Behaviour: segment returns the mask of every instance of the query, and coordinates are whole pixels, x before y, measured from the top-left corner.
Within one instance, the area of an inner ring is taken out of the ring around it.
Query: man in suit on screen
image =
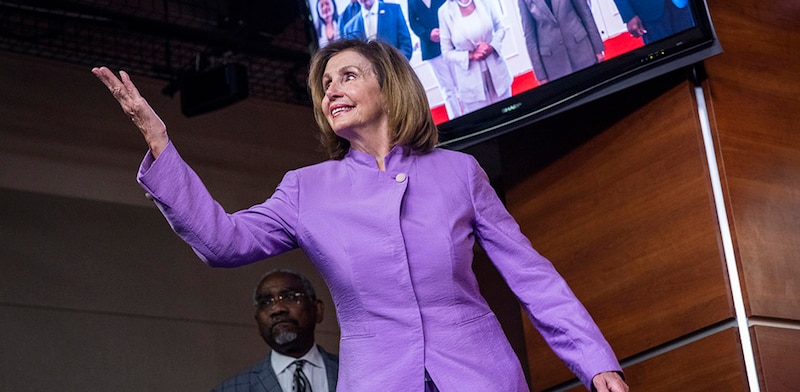
[[[375,39],[388,43],[398,49],[407,59],[411,58],[413,50],[407,22],[399,4],[389,3],[373,0],[359,0],[360,6],[360,12],[355,14],[346,24],[343,29],[342,38],[359,39]]]
[[[651,43],[679,32],[688,29],[694,25],[691,10],[687,0],[614,0],[629,33],[634,37],[642,37],[644,44]]]

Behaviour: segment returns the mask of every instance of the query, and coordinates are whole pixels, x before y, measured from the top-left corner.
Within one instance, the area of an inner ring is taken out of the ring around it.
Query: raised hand
[[[142,96],[125,71],[120,71],[119,77],[106,67],[97,67],[92,69],[92,73],[106,85],[120,105],[123,111],[133,122],[141,132],[153,155],[156,159],[168,144],[169,140],[166,130],[166,125]]]

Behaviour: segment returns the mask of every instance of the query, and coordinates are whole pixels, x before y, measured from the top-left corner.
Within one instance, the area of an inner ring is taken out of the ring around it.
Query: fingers
[[[116,99],[122,103],[126,100],[135,99],[139,96],[138,90],[132,82],[128,73],[120,70],[118,78],[108,67],[94,67],[91,72],[102,81]]]
[[[634,36],[638,37],[642,36],[647,33],[647,31],[642,23],[640,19],[637,18],[636,21],[635,25],[636,35]]]
[[[129,74],[124,71],[119,71],[119,77],[106,67],[97,67],[92,69],[92,73],[101,80],[121,106],[124,112],[139,125],[136,118],[142,106],[139,101],[143,100],[138,90],[132,82]]]
[[[124,88],[123,81],[116,76],[112,71],[105,67],[91,69],[93,73],[106,86],[113,96],[124,109],[126,98],[123,93]]]
[[[598,392],[629,392],[629,387],[618,373],[614,372],[605,372],[597,374],[593,379],[592,382]]]
[[[639,17],[635,15],[632,19],[627,22],[627,28],[629,32],[633,37],[637,38],[648,32],[644,27]]]
[[[122,91],[119,93],[124,93],[128,98],[133,99],[137,99],[141,97],[137,87],[133,83],[128,73],[124,71],[120,71],[120,75],[122,83]]]
[[[106,86],[120,105],[123,111],[134,123],[145,134],[149,133],[150,128],[162,128],[163,124],[144,98],[140,94],[138,90],[131,80],[130,75],[124,71],[119,71],[119,77],[106,67],[97,67],[92,69],[92,73],[102,81]]]
[[[113,92],[116,86],[121,85],[121,82],[117,78],[108,68],[104,67],[96,67],[92,69],[92,73],[111,91]]]
[[[141,132],[155,157],[159,155],[166,147],[169,141],[164,123],[141,95],[131,80],[130,75],[124,71],[119,71],[119,77],[106,67],[94,67],[91,72],[107,87],[119,104],[124,112]]]
[[[131,81],[130,76],[124,71],[120,71],[119,84],[114,87],[112,93],[117,99],[126,98],[134,98],[138,95],[138,91],[135,87]]]

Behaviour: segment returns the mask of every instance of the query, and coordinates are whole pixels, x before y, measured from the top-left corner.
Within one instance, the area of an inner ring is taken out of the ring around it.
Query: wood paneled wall
[[[566,149],[560,135],[567,132],[588,133],[589,139],[542,167],[532,167],[533,174],[515,183],[510,179],[506,194],[508,206],[538,250],[552,261],[593,315],[620,358],[627,358],[734,317],[730,302],[720,241],[692,88],[682,71],[627,92],[637,93],[646,89],[662,93],[651,100],[631,103],[630,96],[623,93],[538,125],[526,133],[509,137],[502,146],[505,152],[515,149],[514,156],[537,155],[539,151]],[[546,346],[530,323],[525,323],[532,382],[536,390],[557,385],[574,377]],[[514,170],[520,170],[523,165],[516,161],[507,163]],[[700,364],[685,360],[686,372]],[[598,134],[595,123],[605,127]],[[608,121],[625,113],[609,126]],[[738,365],[728,372],[737,374]]]
[[[748,294],[749,310],[753,316],[795,320],[800,320],[800,230],[800,55],[794,54],[800,46],[800,2],[789,0],[752,1],[716,1],[710,5],[726,54],[706,62],[711,81],[709,82],[720,152],[719,159],[729,193],[730,218],[737,237],[738,253]]]
[[[499,144],[506,200],[511,211],[539,251],[551,259],[592,314],[622,361],[632,390],[734,391],[749,390],[744,356],[755,354],[761,390],[788,391],[800,384],[800,358],[796,355],[800,337],[800,174],[800,56],[789,54],[800,46],[800,5],[791,0],[709,0],[709,6],[724,52],[704,62],[708,78],[702,85],[711,115],[711,128],[735,253],[755,350],[742,350],[711,184],[713,174],[706,160],[693,84],[686,70],[677,71],[564,114],[500,137]],[[529,322],[523,320],[533,390],[575,390],[573,376],[545,345]]]
[[[718,159],[726,191],[729,219],[735,239],[736,255],[743,286],[758,367],[759,383],[763,391],[796,391],[800,382],[800,301],[800,124],[800,56],[793,54],[800,45],[800,2],[788,0],[747,1],[708,0],[725,53],[706,62],[710,80],[708,84],[715,121],[714,128],[718,146]]]

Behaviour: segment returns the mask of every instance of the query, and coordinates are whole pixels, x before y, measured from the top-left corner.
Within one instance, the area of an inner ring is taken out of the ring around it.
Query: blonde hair
[[[321,106],[322,99],[325,95],[322,78],[329,60],[338,53],[352,49],[368,59],[378,80],[384,99],[393,145],[407,146],[417,152],[426,153],[433,149],[438,142],[438,131],[431,115],[430,108],[425,90],[408,61],[398,50],[386,43],[374,40],[343,39],[334,41],[317,51],[312,58],[309,72],[308,83],[316,121],[320,129],[319,139],[332,159],[341,159],[349,152],[350,145],[348,141],[336,135],[329,124]]]

